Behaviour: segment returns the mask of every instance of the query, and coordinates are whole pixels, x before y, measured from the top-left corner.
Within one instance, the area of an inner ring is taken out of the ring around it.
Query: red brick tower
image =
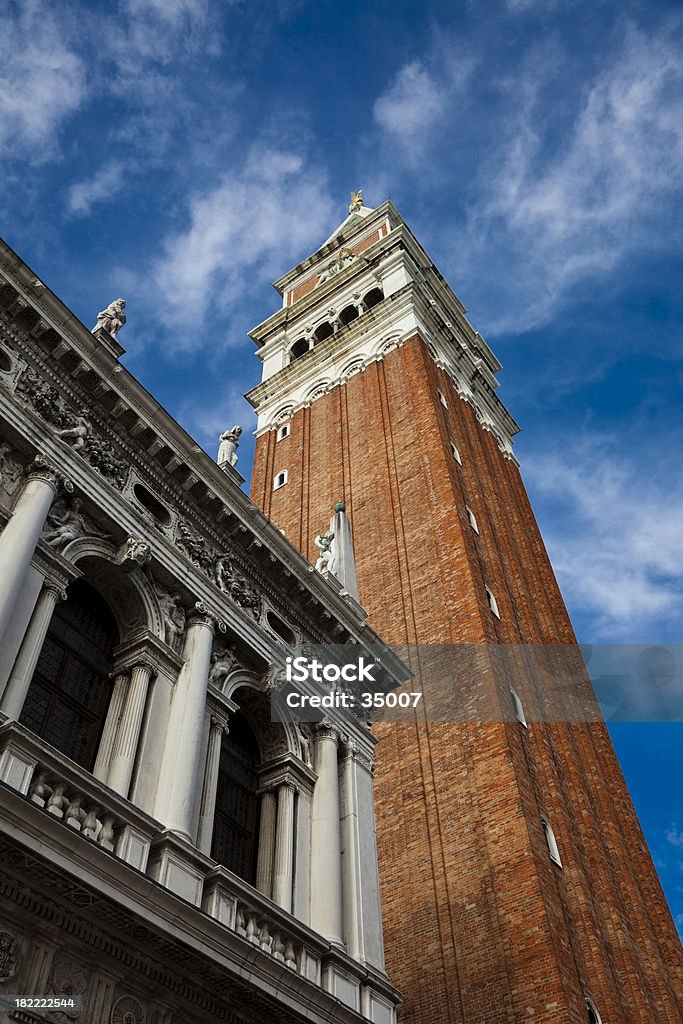
[[[276,283],[284,307],[251,333],[263,362],[263,382],[247,395],[259,414],[252,497],[309,559],[315,560],[314,536],[324,527],[336,500],[344,498],[353,525],[360,596],[374,626],[388,643],[474,645],[534,645],[552,677],[554,650],[575,644],[574,635],[519,473],[510,438],[518,428],[496,395],[498,361],[465,317],[462,306],[390,202],[374,210],[358,206],[319,250]],[[534,670],[517,676],[514,696],[484,658],[477,684],[484,722],[467,724],[419,718],[399,724],[378,723],[377,812],[387,971],[405,997],[401,1020],[415,1024],[519,1024],[523,1022],[680,1024],[683,1019],[681,950],[678,938],[608,735],[582,682],[588,722],[544,724],[527,713],[540,699]],[[454,673],[461,648],[453,647]]]

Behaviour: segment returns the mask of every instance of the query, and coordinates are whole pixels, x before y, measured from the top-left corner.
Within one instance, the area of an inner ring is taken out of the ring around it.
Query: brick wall
[[[680,944],[604,725],[530,724],[528,730],[514,721],[464,724],[425,721],[418,716],[413,723],[378,724],[376,791],[381,882],[388,974],[406,996],[400,1018],[411,1024],[586,1021],[585,995],[592,997],[606,1024],[683,1021]],[[291,436],[276,443],[274,430],[258,439],[251,496],[311,561],[316,559],[313,537],[326,526],[335,501],[344,499],[352,522],[361,600],[382,638],[393,644],[572,644],[572,629],[519,473],[433,361],[423,343],[416,337],[294,416]],[[483,662],[479,682],[489,711],[499,703],[508,720],[510,694],[493,666]],[[562,869],[549,858],[541,815],[550,818],[562,856]],[[523,672],[516,687],[523,701],[533,701],[535,678]],[[288,485],[273,493],[273,474],[287,468]],[[500,622],[488,607],[485,583],[497,597]],[[469,524],[465,504],[477,515],[478,535]],[[460,449],[462,466],[451,455],[450,440]],[[542,654],[552,672],[553,650]],[[446,396],[448,410],[439,403],[437,388]],[[592,701],[585,679],[577,682]]]

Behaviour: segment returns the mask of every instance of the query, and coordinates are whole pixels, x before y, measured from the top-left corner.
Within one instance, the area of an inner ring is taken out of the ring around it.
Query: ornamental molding
[[[40,346],[30,332],[14,322],[10,330],[7,312],[0,309],[0,334],[11,335],[9,348],[28,357],[24,372],[30,371],[28,391],[34,390],[46,419],[28,398],[16,397],[29,416],[27,433],[34,438],[38,433],[30,420],[31,415],[46,424],[58,443],[69,449],[69,459],[77,459],[110,484],[100,467],[109,465],[108,461],[95,465],[102,452],[110,453],[118,466],[124,462],[129,468],[127,483],[136,475],[148,490],[169,505],[177,521],[183,520],[194,534],[200,534],[213,551],[230,553],[232,583],[219,586],[207,565],[201,575],[252,616],[257,619],[256,594],[267,595],[273,607],[297,624],[312,640],[324,642],[326,634],[317,620],[319,602],[306,586],[299,583],[287,593],[283,584],[274,584],[266,563],[244,550],[239,541],[254,541],[249,529],[227,505],[224,517],[209,517],[169,475],[182,459],[171,460],[166,474],[147,449],[135,444],[135,425],[125,434],[117,425],[117,415],[127,410],[125,402],[120,399],[109,414],[96,406],[98,387],[113,390],[104,376],[92,394],[85,388],[78,374],[68,372],[56,354],[61,344],[67,351],[71,346],[61,341],[50,355]],[[101,503],[110,521],[120,528],[115,503]],[[88,380],[101,371],[84,361]],[[166,566],[164,552],[155,547],[155,556]],[[141,516],[139,505],[126,502],[134,513]],[[137,398],[131,394],[131,412],[135,414]],[[73,431],[68,437],[57,438],[57,431]],[[177,553],[187,558],[189,554],[176,544]],[[151,447],[158,451],[164,442],[156,441]],[[88,425],[76,421],[81,414]],[[110,373],[122,370],[116,365]],[[140,419],[141,429],[147,425]],[[56,340],[60,335],[53,330]]]

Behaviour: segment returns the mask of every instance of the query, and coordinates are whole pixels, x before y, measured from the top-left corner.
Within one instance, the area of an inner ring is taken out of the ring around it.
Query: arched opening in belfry
[[[350,305],[343,308],[339,315],[339,319],[342,325],[346,326],[359,317],[359,313],[358,308],[354,305]]]
[[[20,717],[21,723],[77,763],[90,770],[93,766],[112,691],[110,676],[113,667],[114,649],[119,640],[119,632],[112,611],[98,592],[83,579],[69,585],[67,600],[57,606],[52,617]]]
[[[257,794],[259,783],[257,768],[261,759],[256,737],[242,712],[237,712],[230,720],[229,732],[222,736],[211,852],[210,856],[250,884],[255,884],[258,847],[259,815],[259,798]]]
[[[369,310],[385,299],[383,293],[380,288],[374,288],[364,296],[363,300],[365,307]]]
[[[290,358],[293,360],[302,356],[309,351],[309,343],[307,338],[301,338],[292,345],[290,349]]]
[[[333,335],[334,331],[333,325],[327,321],[320,324],[315,330],[314,335],[315,345],[325,340]]]

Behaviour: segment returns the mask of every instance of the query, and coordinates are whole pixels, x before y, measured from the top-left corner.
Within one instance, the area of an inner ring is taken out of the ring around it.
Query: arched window
[[[368,310],[372,308],[384,299],[383,292],[378,288],[374,288],[365,295],[363,301],[365,306]]]
[[[602,1020],[592,1000],[586,997],[586,1004],[588,1015],[588,1020],[589,1024],[602,1024]]]
[[[92,769],[111,694],[112,684],[109,678],[113,665],[113,651],[119,639],[116,623],[109,607],[97,591],[84,581],[80,580],[70,585],[66,602],[56,606],[20,718],[23,724],[83,767]]]
[[[238,712],[230,721],[229,732],[222,738],[214,821],[211,856],[228,869],[251,884],[255,882],[258,839],[258,779],[256,769],[260,759],[257,742],[243,715]]]
[[[309,351],[309,342],[307,338],[301,338],[293,344],[290,350],[290,356],[292,360],[300,357]]]
[[[329,322],[326,321],[319,325],[316,329],[314,333],[315,344],[317,344],[332,336],[334,332],[333,325]]]
[[[358,318],[359,314],[358,308],[354,305],[348,305],[339,313],[339,319],[342,325],[348,325],[356,319]]]

